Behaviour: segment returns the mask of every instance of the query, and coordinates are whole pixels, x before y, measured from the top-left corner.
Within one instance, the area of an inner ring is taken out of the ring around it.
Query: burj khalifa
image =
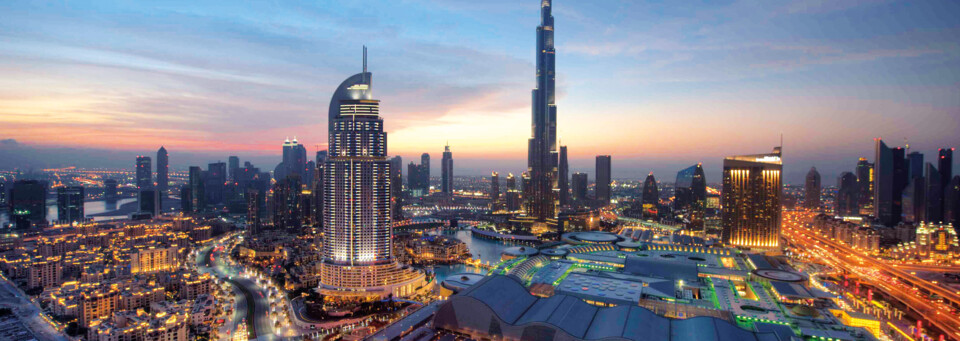
[[[539,221],[544,221],[555,217],[559,190],[557,174],[558,170],[557,133],[555,94],[556,73],[555,69],[554,22],[551,12],[552,0],[541,0],[541,23],[537,30],[537,55],[536,66],[537,86],[532,92],[532,136],[528,141],[528,164],[529,188],[524,188],[524,192],[527,214]]]

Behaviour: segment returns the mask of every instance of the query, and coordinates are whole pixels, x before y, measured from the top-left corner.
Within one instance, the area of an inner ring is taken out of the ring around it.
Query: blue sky
[[[369,46],[376,98],[381,98],[391,151],[410,159],[424,151],[439,154],[446,140],[453,146],[459,174],[488,174],[491,170],[520,172],[524,167],[534,73],[535,28],[539,19],[538,0],[458,1],[403,0],[397,1],[340,1],[204,2],[188,1],[6,2],[0,5],[0,138],[19,142],[0,146],[0,154],[32,166],[56,165],[64,148],[80,154],[111,155],[96,161],[126,166],[129,154],[150,153],[165,144],[176,168],[237,154],[272,169],[283,138],[296,136],[313,150],[326,140],[326,106],[338,82],[359,70],[361,44]],[[897,146],[906,138],[930,160],[935,148],[960,145],[960,1],[588,1],[558,0],[554,2],[557,34],[559,134],[570,150],[574,170],[592,172],[594,154],[613,154],[615,177],[641,178],[650,171],[667,180],[686,165],[704,161],[708,176],[716,179],[723,155],[766,152],[785,135],[787,181],[798,182],[811,166],[818,166],[828,180],[853,167],[858,156],[872,157],[873,138],[882,137]]]

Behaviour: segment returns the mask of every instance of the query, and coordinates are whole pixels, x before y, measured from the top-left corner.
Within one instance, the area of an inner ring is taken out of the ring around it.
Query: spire
[[[366,83],[367,63],[367,48],[364,44],[363,47],[363,52],[362,61],[363,65],[362,74],[362,83]]]

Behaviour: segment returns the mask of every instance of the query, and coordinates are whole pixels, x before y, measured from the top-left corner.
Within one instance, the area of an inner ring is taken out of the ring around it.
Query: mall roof
[[[698,317],[682,320],[677,320],[659,316],[647,309],[636,305],[622,305],[605,308],[596,307],[571,296],[560,294],[547,298],[539,298],[528,293],[527,289],[515,278],[497,275],[490,276],[447,301],[435,315],[434,325],[439,328],[462,330],[485,330],[502,334],[504,338],[517,337],[528,332],[535,332],[539,335],[545,335],[543,328],[548,329],[550,334],[563,332],[573,338],[590,340],[607,339],[632,340],[664,340],[785,341],[773,333],[757,333],[742,329],[726,321],[711,317]],[[509,326],[493,328],[492,320]]]
[[[626,257],[624,271],[624,273],[642,276],[656,277],[673,280],[683,280],[688,283],[695,283],[698,279],[699,270],[695,264],[686,264],[678,262],[673,262],[657,260],[652,257],[640,257],[631,255]]]

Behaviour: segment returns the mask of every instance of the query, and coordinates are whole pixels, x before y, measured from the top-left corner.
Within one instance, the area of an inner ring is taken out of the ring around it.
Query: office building
[[[506,178],[507,191],[504,199],[507,210],[513,212],[517,211],[521,209],[521,200],[522,202],[521,194],[516,185],[517,182],[515,177],[512,173],[508,173],[507,180]]]
[[[696,164],[678,172],[675,184],[675,191],[674,210],[682,215],[685,222],[690,230],[699,231],[703,230],[706,204],[706,183],[705,174],[701,163]]]
[[[587,200],[588,177],[586,173],[576,172],[571,176],[571,184],[572,194],[574,201],[581,202]]]
[[[114,200],[118,198],[118,184],[117,180],[113,179],[105,179],[103,183],[104,185],[103,198],[107,200]]]
[[[10,191],[10,203],[11,211],[16,228],[21,229],[27,229],[33,227],[43,227],[47,225],[46,216],[46,205],[47,183],[36,180],[19,180],[14,183],[13,187]]]
[[[447,144],[444,149],[442,156],[441,165],[441,189],[442,193],[448,194],[452,194],[453,190],[453,164],[454,164],[449,144]]]
[[[944,186],[940,172],[933,164],[927,163],[925,168],[924,185],[924,203],[923,208],[925,213],[922,221],[933,223],[941,223],[944,219],[943,212]]]
[[[230,181],[237,182],[240,169],[240,161],[238,156],[228,156],[228,178]]]
[[[491,203],[491,211],[497,211],[501,209],[501,197],[499,176],[497,172],[493,171],[491,175],[491,186],[489,196]]]
[[[610,203],[611,197],[611,155],[598,155],[596,158],[596,183],[595,192],[596,200],[602,205],[606,205]]]
[[[953,177],[949,183],[945,188],[944,193],[944,223],[951,224],[956,229],[960,230],[960,175],[958,175]]]
[[[875,196],[874,183],[874,173],[875,169],[873,163],[868,162],[866,158],[860,158],[856,167],[856,173],[858,181],[858,186],[859,190],[858,197],[860,211],[860,215],[865,216],[872,216],[874,213],[874,200]]]
[[[84,222],[84,188],[81,186],[68,186],[66,187],[61,187],[57,189],[57,194],[58,222],[61,224],[68,224]]]
[[[778,146],[772,153],[766,154],[735,156],[725,158],[723,169],[723,187],[721,193],[721,212],[723,242],[728,245],[751,248],[772,249],[778,248],[781,228],[782,169],[781,150]]]
[[[391,166],[390,170],[391,174],[391,191],[392,213],[394,221],[400,221],[404,219],[403,204],[403,173],[402,175],[403,162],[402,157],[398,155],[390,159]],[[322,200],[322,194],[318,199]],[[323,182],[318,180],[318,184]],[[319,206],[322,207],[322,202]]]
[[[902,209],[902,193],[907,183],[907,170],[904,148],[890,148],[880,139],[876,139],[876,155],[874,169],[874,186],[875,190],[874,205],[874,215],[881,224],[892,227],[896,225],[901,221]]]
[[[838,189],[835,206],[835,213],[840,216],[855,216],[859,214],[859,202],[858,198],[859,192],[857,176],[850,172],[843,172],[838,180]]]
[[[657,182],[652,172],[646,177],[644,182],[641,199],[642,207],[642,215],[644,219],[656,219],[659,213],[658,209],[659,201],[659,191]]]
[[[821,176],[815,167],[811,167],[810,171],[807,173],[805,181],[805,198],[804,207],[809,209],[818,210],[821,206]]]
[[[565,206],[570,205],[569,173],[569,169],[567,151],[567,146],[560,146],[558,173],[558,183],[557,187],[559,194],[558,202],[560,206]]]
[[[557,109],[555,101],[555,81],[556,77],[555,62],[556,52],[554,46],[554,21],[550,0],[541,1],[541,23],[537,28],[536,73],[537,83],[532,92],[532,135],[528,142],[528,166],[527,173],[530,179],[529,185],[523,188],[528,215],[540,223],[556,217],[556,205],[555,190],[557,186],[558,157],[557,152]]]
[[[408,165],[407,184],[413,196],[419,196],[428,195],[430,192],[430,157],[428,153],[424,153],[421,157],[421,162],[419,165],[413,162]]]
[[[161,212],[161,205],[159,192],[155,189],[142,189],[138,191],[138,202],[139,212],[142,214],[150,214],[151,217],[157,217]]]
[[[189,169],[188,185],[190,189],[191,208],[193,212],[199,212],[205,210],[206,206],[206,198],[204,182],[204,173],[200,167],[196,166],[191,166]]]
[[[954,148],[942,148],[938,150],[938,160],[937,169],[941,175],[940,184],[944,187],[943,191],[942,214],[941,214],[944,219],[953,214],[952,210],[946,203],[947,195],[949,191],[948,187],[954,175],[952,171],[953,167],[953,162],[952,160]],[[960,228],[957,224],[953,224],[956,228]]]
[[[272,198],[273,210],[273,226],[277,228],[287,229],[297,231],[302,227],[303,217],[301,203],[301,185],[300,178],[295,175],[290,175],[285,178],[277,180],[273,187],[273,194]]]
[[[916,152],[911,152],[906,156],[908,179],[912,179],[924,176],[924,157],[922,153]]]
[[[136,185],[138,189],[142,189],[153,188],[152,171],[151,162],[151,158],[146,156],[138,156],[136,160]]]
[[[161,198],[165,198],[168,194],[169,180],[169,162],[167,150],[162,145],[157,152],[157,156],[156,171],[157,181],[156,185]]]
[[[902,217],[901,222],[914,223],[926,221],[927,213],[926,209],[927,205],[926,198],[927,186],[925,177],[921,176],[919,177],[908,179],[908,184],[903,191],[901,200],[902,206],[901,212]]]
[[[391,163],[387,159],[387,135],[384,131],[383,118],[379,116],[380,102],[372,97],[372,74],[366,71],[366,48],[364,48],[364,71],[349,78],[336,89],[331,100],[329,143],[330,158],[326,159],[324,177],[324,238],[321,268],[321,293],[328,297],[351,296],[410,296],[425,285],[425,275],[412,269],[400,267],[393,255],[390,172]]]
[[[429,194],[430,190],[430,184],[431,162],[430,155],[427,153],[423,153],[421,156],[421,162],[419,166],[418,172],[419,178],[420,176],[419,182],[424,195]]]
[[[218,204],[223,203],[225,198],[224,194],[226,182],[227,170],[226,163],[222,162],[216,162],[214,163],[209,163],[207,172],[204,175],[204,180],[206,199],[208,204]]]

